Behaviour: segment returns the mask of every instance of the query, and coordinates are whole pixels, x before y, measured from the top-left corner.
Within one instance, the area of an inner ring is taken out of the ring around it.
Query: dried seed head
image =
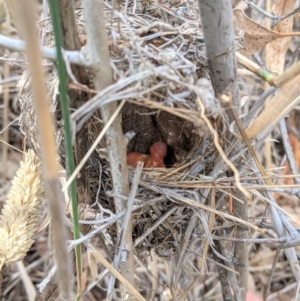
[[[39,209],[42,201],[43,187],[41,177],[40,161],[31,149],[24,156],[24,161],[20,162],[20,167],[12,182],[12,186],[6,203],[3,208],[0,218],[0,271],[4,264],[21,260],[27,253],[33,242],[32,237],[36,233],[40,219]]]

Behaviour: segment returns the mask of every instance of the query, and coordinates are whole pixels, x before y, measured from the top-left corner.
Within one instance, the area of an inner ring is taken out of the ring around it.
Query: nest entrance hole
[[[127,152],[138,152],[142,154],[149,154],[150,148],[153,144],[160,141],[166,143],[167,147],[167,154],[164,161],[166,167],[172,167],[185,161],[189,153],[193,148],[199,137],[194,131],[194,127],[192,123],[165,111],[154,110],[147,107],[141,106],[135,104],[127,103],[122,110],[122,124],[123,132],[126,133],[132,130],[135,134],[128,144]]]

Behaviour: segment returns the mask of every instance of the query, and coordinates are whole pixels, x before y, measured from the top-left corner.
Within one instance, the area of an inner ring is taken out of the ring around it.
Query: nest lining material
[[[110,101],[127,100],[127,104],[122,111],[124,133],[131,129],[137,134],[129,144],[128,151],[138,151],[146,154],[154,142],[162,140],[170,147],[169,168],[143,170],[139,188],[136,197],[136,206],[152,200],[153,204],[141,208],[133,212],[133,236],[136,250],[147,250],[154,247],[161,256],[168,256],[169,252],[178,247],[191,218],[195,213],[195,208],[180,203],[179,198],[172,197],[170,193],[199,202],[207,202],[207,196],[200,196],[196,189],[180,185],[181,181],[199,179],[213,170],[218,155],[208,131],[200,115],[196,100],[197,96],[201,96],[205,104],[205,96],[197,81],[208,74],[201,29],[197,20],[196,2],[185,2],[184,17],[178,19],[162,7],[145,7],[142,2],[137,2],[135,14],[123,14],[114,10],[112,17],[112,8],[106,3],[107,32],[115,84],[102,91],[90,101],[73,112],[72,117],[75,124],[89,128],[89,141],[91,145],[98,133],[92,130],[102,123],[95,115],[97,108]],[[100,203],[100,216],[106,216],[106,210],[115,211],[111,196],[112,184],[108,159],[105,152],[105,143],[102,142],[89,160],[89,173],[92,199],[89,204]],[[28,82],[28,74],[24,73],[19,82],[22,111],[20,118],[21,128],[33,148],[40,154],[40,149],[37,139],[35,114]],[[49,95],[52,110],[56,112],[58,108],[57,95],[58,82],[54,68],[47,67]],[[206,106],[206,114],[214,123],[218,119],[218,129],[223,130],[226,126],[226,121],[216,103],[212,107]],[[199,214],[202,226],[195,230],[200,237],[204,232],[209,236],[205,214]],[[172,209],[172,214],[144,238],[143,233]],[[57,142],[59,149],[63,148],[63,135],[61,129],[61,120],[57,118]],[[108,244],[116,238],[115,226],[108,228],[105,236]],[[84,35],[84,22],[81,10],[76,13],[80,35]],[[129,168],[130,180],[133,180],[134,169]],[[51,44],[51,30],[45,40]],[[224,194],[218,194],[221,208]],[[50,24],[40,23],[47,29]],[[190,13],[190,19],[185,18]]]

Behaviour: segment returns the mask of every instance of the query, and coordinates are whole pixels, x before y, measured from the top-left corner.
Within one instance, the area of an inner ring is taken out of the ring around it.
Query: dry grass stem
[[[120,263],[122,253],[124,254],[125,252],[125,260],[124,257],[120,264],[124,264],[124,260],[126,262],[127,253],[132,252],[131,245],[128,246],[126,243],[126,236],[128,232],[128,226],[132,224],[132,212],[134,201],[137,191],[139,184],[140,179],[142,172],[143,164],[144,163],[138,162],[134,177],[133,182],[130,193],[128,198],[126,210],[122,224],[122,228],[119,240],[118,251],[119,252],[115,255],[113,267],[117,269]],[[108,291],[108,295],[112,295],[112,291],[115,285],[115,277],[111,277]]]

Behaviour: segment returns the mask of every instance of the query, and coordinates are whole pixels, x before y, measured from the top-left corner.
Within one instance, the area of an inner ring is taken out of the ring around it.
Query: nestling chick
[[[129,152],[127,155],[127,163],[129,166],[136,167],[139,161],[144,163],[144,168],[150,168],[154,167],[158,168],[161,167],[165,167],[164,160],[165,157],[167,153],[167,145],[163,142],[156,142],[151,146],[150,151],[150,155],[142,154],[138,152]]]

